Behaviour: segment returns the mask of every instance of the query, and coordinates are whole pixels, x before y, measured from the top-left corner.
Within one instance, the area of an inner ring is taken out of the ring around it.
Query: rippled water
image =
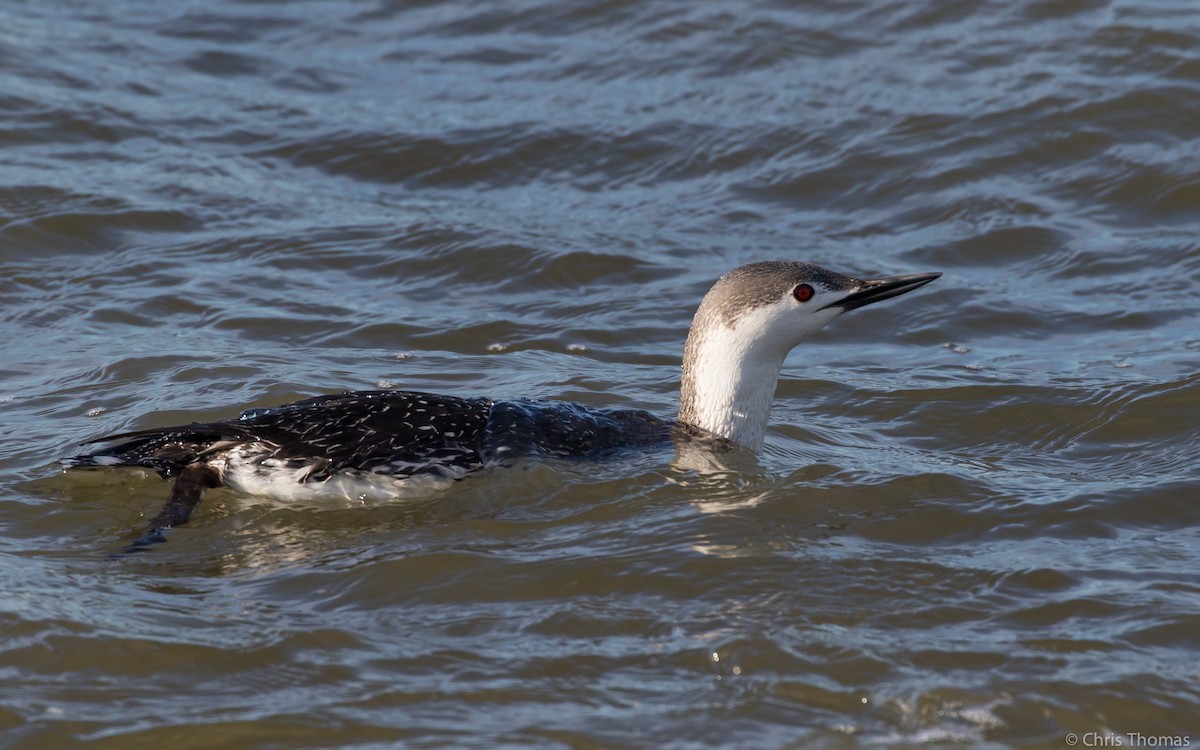
[[[1059,747],[1139,734],[1200,740],[1200,460],[1200,249],[1200,16],[1190,0],[774,3],[706,2],[66,2],[0,4],[0,736],[5,747],[741,747],[982,744]],[[381,384],[467,395],[550,397],[674,413],[682,338],[701,293],[728,267],[763,258],[807,259],[856,275],[943,271],[940,281],[906,298],[848,315],[789,357],[762,461],[730,475],[700,476],[655,454],[598,465],[536,464],[473,479],[415,505],[296,507],[214,491],[188,527],[147,555],[109,559],[165,498],[167,484],[134,471],[62,474],[57,462],[85,440],[119,429],[232,416],[244,407]]]

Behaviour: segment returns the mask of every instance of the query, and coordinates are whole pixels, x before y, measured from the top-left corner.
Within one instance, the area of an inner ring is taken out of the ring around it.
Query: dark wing
[[[318,479],[344,469],[410,474],[448,463],[474,469],[479,466],[478,445],[492,402],[488,398],[468,399],[417,392],[393,391],[356,391],[333,396],[323,396],[274,408],[250,410],[234,421],[239,424],[254,423],[255,440],[277,446],[272,457],[287,460],[321,460],[324,464],[314,478]]]
[[[305,465],[318,464],[309,478],[320,480],[343,468],[409,475],[442,461],[470,468],[479,465],[478,444],[492,402],[487,399],[467,399],[415,392],[395,391],[357,391],[308,399],[276,407],[248,409],[236,419],[135,431],[109,436],[92,442],[123,441],[102,451],[70,460],[73,465],[128,465],[149,467],[174,476],[182,467],[241,444],[256,443],[269,449],[269,458]]]

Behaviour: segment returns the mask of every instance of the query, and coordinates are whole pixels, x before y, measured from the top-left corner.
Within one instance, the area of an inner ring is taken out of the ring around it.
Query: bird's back
[[[109,448],[68,461],[75,466],[127,465],[145,467],[173,477],[188,465],[203,464],[218,470],[225,484],[249,493],[295,497],[303,485],[309,494],[321,494],[319,485],[333,479],[340,488],[346,478],[369,479],[379,491],[366,494],[397,494],[382,484],[420,477],[456,479],[485,466],[531,456],[598,458],[626,449],[671,441],[676,425],[639,410],[597,410],[570,403],[533,400],[491,401],[404,391],[360,391],[312,398],[276,407],[248,409],[235,419],[126,432],[100,439],[115,442]],[[346,495],[343,487],[333,494]]]

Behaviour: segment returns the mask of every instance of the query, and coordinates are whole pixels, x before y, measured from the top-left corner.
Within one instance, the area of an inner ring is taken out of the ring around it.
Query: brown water
[[[605,747],[1010,746],[1133,746],[1136,735],[1200,740],[1200,314],[1200,10],[1193,0],[771,3],[707,2],[77,2],[10,0],[0,5],[0,741],[5,748]],[[480,476],[419,504],[295,507],[214,491],[191,523],[149,554],[109,559],[165,497],[166,483],[135,471],[62,474],[56,463],[86,439],[119,429],[220,417],[317,393],[390,385],[458,394],[558,398],[673,413],[682,340],[699,296],[725,269],[760,258],[808,259],[856,275],[943,271],[945,277],[917,294],[848,315],[789,357],[761,464],[728,475],[700,476],[655,454],[598,465],[536,465]]]

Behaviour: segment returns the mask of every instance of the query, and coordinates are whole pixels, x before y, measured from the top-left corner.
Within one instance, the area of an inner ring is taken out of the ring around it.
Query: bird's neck
[[[772,345],[735,328],[715,322],[711,325],[693,326],[685,347],[681,386],[679,420],[704,429],[756,452],[761,449],[780,372],[787,349]]]

